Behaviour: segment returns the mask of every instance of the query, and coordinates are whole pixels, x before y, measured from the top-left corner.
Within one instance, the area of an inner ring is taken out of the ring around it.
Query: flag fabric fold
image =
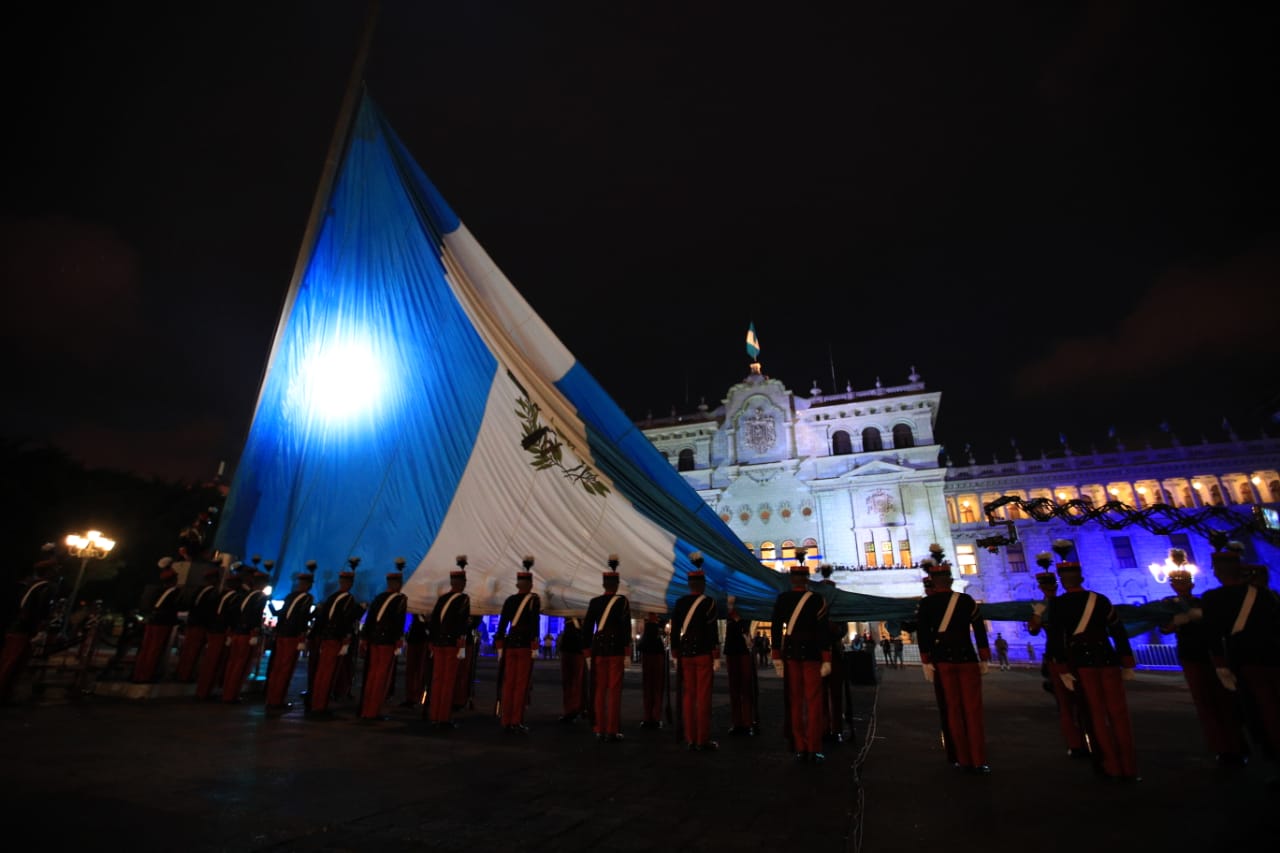
[[[753,361],[757,360],[760,352],[759,340],[753,322],[750,322],[746,335],[746,351],[748,355]]]

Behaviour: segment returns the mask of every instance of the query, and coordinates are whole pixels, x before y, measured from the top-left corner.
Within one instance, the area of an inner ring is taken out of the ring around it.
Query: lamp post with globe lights
[[[1180,571],[1189,574],[1193,579],[1199,570],[1197,566],[1187,561],[1186,552],[1180,548],[1172,548],[1163,563],[1151,563],[1148,568],[1154,580],[1161,585],[1168,583],[1171,573]]]
[[[70,616],[73,608],[89,562],[94,559],[104,559],[116,545],[115,541],[104,536],[100,531],[90,529],[84,537],[77,533],[68,534],[65,541],[69,556],[81,558],[80,568],[68,599],[67,611],[63,619],[61,634],[63,639],[67,638],[70,628]]]

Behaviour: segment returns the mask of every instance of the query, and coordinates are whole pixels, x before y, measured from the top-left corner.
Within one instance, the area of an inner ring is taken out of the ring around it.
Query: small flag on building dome
[[[746,335],[746,351],[749,357],[754,361],[758,358],[760,348],[753,322],[750,322]]]

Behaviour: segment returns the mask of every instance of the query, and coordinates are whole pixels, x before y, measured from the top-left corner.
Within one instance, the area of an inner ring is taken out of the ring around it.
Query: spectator
[[[1008,651],[1008,642],[1003,638],[1001,633],[997,633],[994,643],[995,649],[997,655],[999,670],[1006,671],[1010,670]]]

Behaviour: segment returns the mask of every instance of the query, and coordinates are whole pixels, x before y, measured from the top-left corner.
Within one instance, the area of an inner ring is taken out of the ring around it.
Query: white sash
[[[287,609],[284,617],[286,621],[291,617],[293,610],[302,599],[311,597],[307,594],[302,594],[295,597],[293,601]]]
[[[1072,636],[1082,634],[1087,627],[1095,607],[1097,598],[1096,593],[1090,591],[1085,608]]]
[[[686,633],[697,608],[706,597],[704,594],[700,594],[690,607],[683,622],[680,634],[682,640]]]
[[[398,597],[403,597],[403,593],[395,593],[395,594],[388,596],[379,610],[375,619],[375,623],[380,621],[389,605]]]
[[[456,599],[462,595],[462,593],[455,593],[451,592],[449,597],[446,601],[440,613],[440,621],[442,625],[449,608]]]
[[[344,598],[349,597],[350,594],[346,592],[342,592],[336,597],[332,603],[327,618],[332,619],[337,606]]]
[[[1250,584],[1247,589],[1243,602],[1231,630],[1231,636],[1240,633],[1244,628],[1256,599],[1257,595],[1256,588]]]
[[[228,599],[235,594],[236,590],[227,590],[222,596],[216,611],[218,615],[221,615],[224,607]]]
[[[531,597],[532,593],[526,593],[519,606],[512,620],[507,627],[507,633],[510,634],[512,628],[518,624],[527,605]]]
[[[198,593],[192,608],[193,609],[198,606],[204,597],[211,592],[215,588],[212,586],[206,586]]]
[[[597,631],[602,630],[607,623],[610,612],[620,597],[616,594],[610,597],[610,600],[600,619],[597,623]]]
[[[49,581],[45,580],[38,581],[40,582],[32,584],[24,595],[18,608],[21,609],[26,605],[29,598],[35,590],[44,585],[48,585]]]
[[[812,592],[806,591],[799,600],[788,622],[787,629],[785,635],[789,637],[793,632],[798,617],[808,599],[812,596]]]
[[[243,614],[245,609],[253,599],[256,596],[262,594],[256,591],[246,596],[240,607]]]
[[[948,627],[954,612],[958,599],[958,592],[951,591],[949,602],[942,619],[937,630],[938,635],[944,634]]]
[[[170,587],[161,594],[155,603],[154,609],[158,610],[167,597],[175,591],[176,587]]]

